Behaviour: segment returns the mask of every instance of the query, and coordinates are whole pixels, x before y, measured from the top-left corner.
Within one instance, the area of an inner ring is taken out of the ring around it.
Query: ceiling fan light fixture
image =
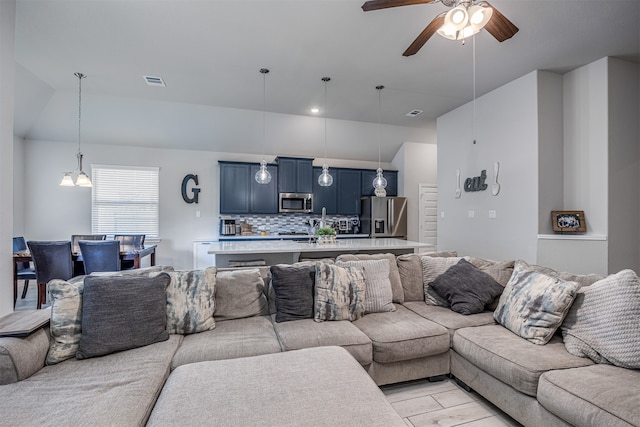
[[[469,7],[469,23],[471,27],[478,31],[484,27],[488,23],[491,18],[493,14],[493,10],[491,7],[480,4]]]
[[[460,31],[466,26],[469,21],[469,13],[464,5],[460,5],[450,10],[445,16],[445,23],[444,25],[456,31]]]

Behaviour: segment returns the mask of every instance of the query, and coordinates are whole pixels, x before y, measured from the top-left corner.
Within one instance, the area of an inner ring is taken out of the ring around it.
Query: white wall
[[[14,0],[2,0],[0,4],[0,200],[6,201],[13,200],[13,115],[14,87],[14,45],[15,13],[16,5]],[[0,261],[0,303],[0,317],[13,311],[13,267],[11,259],[11,240],[13,232],[13,214],[12,204],[4,202],[0,207]]]
[[[190,269],[193,264],[193,241],[215,238],[218,232],[219,200],[219,173],[218,160],[259,162],[263,156],[207,151],[197,151],[114,146],[95,144],[82,144],[85,157],[85,170],[89,169],[90,164],[109,164],[160,167],[160,236],[162,240],[157,250],[157,264],[173,265],[177,269]],[[90,233],[91,229],[91,189],[76,187],[60,187],[59,183],[64,171],[74,169],[77,146],[73,143],[61,143],[46,141],[25,141],[24,154],[29,170],[38,172],[26,174],[23,190],[28,195],[24,202],[24,226],[26,239],[39,240],[69,239],[72,234]],[[186,204],[181,196],[181,181],[188,173],[198,174],[200,191],[198,204]],[[329,159],[328,164],[333,167],[347,167],[370,168],[378,167],[376,162],[349,161]],[[274,159],[275,155],[269,154],[264,157],[269,161]],[[383,168],[391,168],[390,163],[383,163]],[[201,216],[195,217],[199,209]]]
[[[438,249],[456,249],[461,255],[470,255],[493,259],[510,259],[519,258],[535,263],[538,225],[538,72],[532,72],[477,99],[475,137],[477,144],[473,145],[473,104],[469,103],[438,118],[437,122],[438,140],[438,204],[441,215],[438,221]],[[456,185],[456,168],[461,170],[461,186],[467,177],[479,176],[482,169],[487,171],[487,183],[491,184],[493,177],[492,165],[496,161],[500,162],[499,181],[502,187],[498,196],[492,196],[490,189],[478,192],[463,192],[459,200],[454,197]],[[489,210],[496,210],[496,219],[488,219]],[[474,211],[475,219],[469,219],[467,211]]]
[[[24,139],[14,136],[13,147],[13,161],[12,165],[13,169],[13,181],[15,184],[13,194],[13,236],[22,236],[24,233],[24,216],[23,218],[25,194],[17,189],[21,189],[25,171],[24,166]]]
[[[408,210],[407,215],[407,239],[413,241],[419,241],[419,184],[437,184],[437,146],[435,143],[435,131],[434,133],[434,144],[421,144],[409,142],[404,143],[392,161],[392,165],[399,170],[398,179],[398,187],[399,195],[407,197]]]

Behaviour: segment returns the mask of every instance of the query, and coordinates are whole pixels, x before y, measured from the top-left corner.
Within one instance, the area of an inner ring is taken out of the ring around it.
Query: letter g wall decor
[[[198,197],[200,189],[195,187],[191,190],[193,194],[191,198],[187,193],[187,186],[189,181],[193,180],[195,185],[198,185],[198,176],[193,174],[187,174],[182,181],[181,191],[183,200],[187,203],[191,204],[192,203],[198,203]]]

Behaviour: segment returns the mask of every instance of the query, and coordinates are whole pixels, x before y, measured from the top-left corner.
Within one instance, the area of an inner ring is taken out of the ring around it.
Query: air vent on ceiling
[[[423,110],[413,110],[406,114],[407,117],[415,117],[423,113]]]
[[[166,87],[165,83],[161,77],[147,76],[143,76],[144,79],[149,86]]]

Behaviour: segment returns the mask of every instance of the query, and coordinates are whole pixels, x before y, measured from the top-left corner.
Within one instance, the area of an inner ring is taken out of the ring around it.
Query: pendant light
[[[381,92],[384,87],[383,85],[379,85],[375,87],[378,91],[378,132],[379,136],[378,147],[378,168],[376,172],[376,176],[372,183],[375,190],[375,195],[378,197],[386,197],[386,192],[387,181],[383,175],[383,171],[381,167],[381,144],[382,134],[381,117],[382,113],[381,104]]]
[[[269,69],[265,68],[261,68],[259,71],[263,77],[263,116],[262,120],[263,142],[263,159],[260,163],[260,168],[255,175],[255,179],[258,184],[267,184],[271,182],[271,175],[267,168],[267,163],[264,159],[264,152],[266,144],[266,132],[265,128],[266,118],[266,75],[269,73]]]
[[[81,80],[86,77],[84,74],[77,72],[73,74],[78,78],[79,84],[78,119],[78,152],[76,156],[78,164],[78,175],[75,183],[73,182],[72,173],[74,172],[65,172],[63,178],[60,183],[60,186],[69,186],[92,187],[92,183],[88,175],[83,170],[82,162],[83,158],[83,155],[81,151],[81,107],[82,103],[81,92]]]
[[[328,113],[327,92],[327,83],[331,80],[330,77],[323,77],[322,80],[324,83],[325,110],[324,115],[324,163],[322,167],[322,172],[318,179],[318,183],[320,186],[327,187],[331,186],[333,182],[333,177],[330,175],[328,165],[326,164],[327,158],[327,117]]]

